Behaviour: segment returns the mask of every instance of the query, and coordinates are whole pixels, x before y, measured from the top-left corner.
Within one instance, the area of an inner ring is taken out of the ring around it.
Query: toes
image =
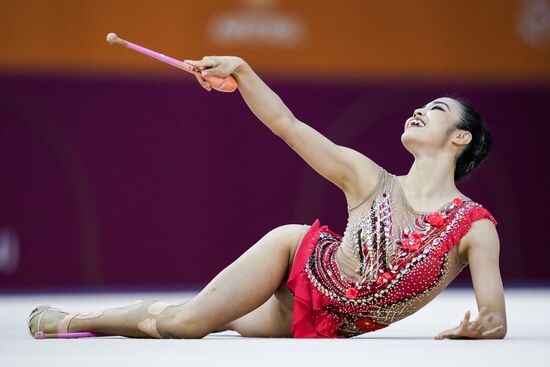
[[[29,315],[28,320],[28,325],[31,336],[35,337],[35,335],[42,317],[43,317],[43,313],[47,311],[50,307],[49,305],[39,304],[33,309]],[[38,323],[34,322],[37,318],[38,315]],[[33,325],[37,327],[34,327],[33,329]],[[34,331],[32,330],[35,329]]]
[[[52,307],[48,305],[38,305],[31,313],[28,319],[28,323],[29,331],[32,337],[37,338],[43,338],[45,333],[49,333],[52,329],[56,334],[58,331],[58,327],[59,321],[68,314],[60,310]]]

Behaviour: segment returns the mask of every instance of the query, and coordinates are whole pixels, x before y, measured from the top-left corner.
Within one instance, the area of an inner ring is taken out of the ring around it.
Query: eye
[[[445,110],[439,106],[435,106],[430,109],[434,110],[435,109],[445,112]]]

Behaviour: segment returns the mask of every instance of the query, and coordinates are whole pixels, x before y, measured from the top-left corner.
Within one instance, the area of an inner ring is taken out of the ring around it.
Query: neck
[[[454,179],[454,173],[455,167],[453,158],[449,157],[431,157],[427,156],[425,157],[416,158],[407,175],[403,177],[402,184],[406,187],[409,194],[413,199],[431,202],[438,202],[446,199],[450,196],[457,193],[458,189],[456,187]]]

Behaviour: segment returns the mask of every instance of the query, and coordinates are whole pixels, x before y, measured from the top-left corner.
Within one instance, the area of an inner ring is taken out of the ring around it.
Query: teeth
[[[412,120],[412,123],[411,121],[410,126],[416,126],[423,127],[426,125],[420,120]]]

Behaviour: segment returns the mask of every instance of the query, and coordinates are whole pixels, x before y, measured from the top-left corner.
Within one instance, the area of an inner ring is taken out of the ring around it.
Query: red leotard
[[[286,285],[294,295],[294,305],[292,327],[293,336],[297,338],[335,338],[350,337],[382,328],[417,311],[405,304],[423,297],[433,298],[450,280],[445,278],[450,261],[448,253],[469,230],[473,221],[487,218],[497,225],[495,218],[481,205],[465,197],[455,199],[437,211],[429,213],[418,212],[410,206],[396,176],[381,167],[378,184],[372,194],[359,205],[350,210],[350,217],[344,236],[334,233],[326,226],[320,226],[319,220],[315,220],[305,235],[297,251]],[[357,267],[351,276],[342,270],[344,261]]]

